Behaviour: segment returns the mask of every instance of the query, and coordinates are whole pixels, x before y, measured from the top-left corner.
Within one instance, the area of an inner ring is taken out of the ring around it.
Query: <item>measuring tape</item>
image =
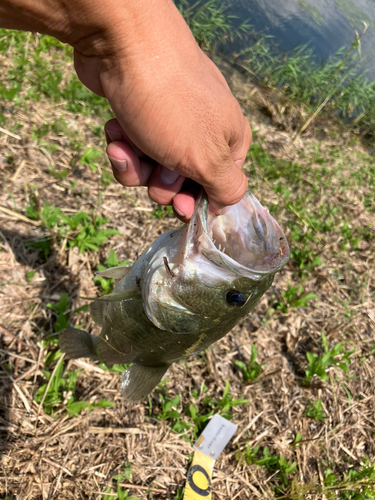
[[[184,500],[198,500],[202,499],[211,500],[212,484],[212,473],[215,461],[223,450],[236,431],[237,426],[219,415],[214,416],[204,430],[194,445],[194,454],[192,463],[188,472],[185,489]]]

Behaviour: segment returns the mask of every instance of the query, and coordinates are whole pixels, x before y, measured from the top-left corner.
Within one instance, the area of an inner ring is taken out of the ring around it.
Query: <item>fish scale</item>
[[[188,225],[161,235],[132,265],[121,266],[97,273],[103,276],[119,279],[111,294],[101,297],[90,304],[90,312],[95,322],[102,327],[101,335],[94,337],[80,329],[70,328],[60,332],[59,346],[68,358],[87,357],[98,359],[108,365],[134,363],[122,374],[121,393],[127,401],[134,402],[145,398],[159,382],[172,363],[198,353],[228,333],[240,319],[249,314],[272,283],[275,273],[281,269],[289,259],[289,248],[285,237],[277,223],[252,194],[248,191],[243,199],[220,216],[209,213],[207,196],[202,193],[196,202],[193,216]],[[222,242],[221,246],[214,245],[216,240]]]

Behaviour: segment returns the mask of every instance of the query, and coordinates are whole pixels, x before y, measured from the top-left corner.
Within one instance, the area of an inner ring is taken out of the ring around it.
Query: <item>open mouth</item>
[[[267,208],[263,207],[248,190],[244,198],[238,203],[228,209],[224,214],[219,216],[209,213],[207,218],[206,233],[215,247],[222,255],[223,261],[229,264],[229,260],[244,268],[262,273],[276,272],[289,261],[290,252],[286,238],[278,224],[270,214]]]

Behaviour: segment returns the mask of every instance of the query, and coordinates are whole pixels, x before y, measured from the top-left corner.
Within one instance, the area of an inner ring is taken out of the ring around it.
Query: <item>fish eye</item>
[[[242,307],[246,302],[246,298],[243,293],[239,292],[235,290],[231,290],[227,292],[226,297],[227,302],[231,305],[235,307]]]

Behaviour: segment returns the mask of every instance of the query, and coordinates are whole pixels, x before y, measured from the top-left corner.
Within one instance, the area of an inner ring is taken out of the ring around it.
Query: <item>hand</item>
[[[76,0],[72,2],[57,0],[4,0],[0,12],[0,26],[36,30],[52,35],[74,46],[75,67],[80,80],[92,91],[107,98],[118,120],[107,123],[106,130],[109,144],[107,150],[113,164],[116,179],[125,186],[147,185],[150,197],[160,204],[173,204],[175,211],[182,220],[190,219],[193,211],[194,195],[184,187],[184,179],[190,179],[203,186],[208,195],[211,208],[218,212],[224,207],[239,202],[247,189],[247,180],[241,169],[251,142],[250,128],[221,73],[199,48],[186,24],[171,0]]]
[[[105,62],[75,49],[75,66],[80,79],[92,90],[108,99],[117,118],[105,124],[108,143],[107,152],[113,167],[115,178],[125,186],[148,186],[149,196],[158,203],[164,205],[172,204],[178,217],[185,221],[191,217],[194,206],[194,194],[185,189],[184,182],[187,177],[203,186],[208,195],[211,208],[217,212],[225,206],[238,202],[243,196],[247,187],[247,179],[241,171],[251,140],[250,128],[238,104],[220,72],[210,59],[200,50],[185,22],[172,4],[163,2],[164,8],[146,19],[139,30],[131,35],[131,49],[124,50],[130,40],[123,40]]]

